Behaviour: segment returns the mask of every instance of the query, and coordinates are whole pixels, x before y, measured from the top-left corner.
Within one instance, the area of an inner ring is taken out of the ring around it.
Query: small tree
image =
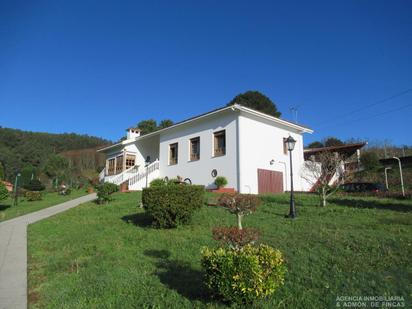
[[[321,203],[321,206],[326,206],[328,198],[336,192],[344,180],[343,175],[343,156],[335,152],[321,151],[305,162],[302,177],[312,185],[316,189],[319,195]],[[331,181],[335,181],[334,187],[330,185]]]
[[[223,207],[227,209],[231,213],[235,214],[237,217],[238,226],[239,230],[242,230],[242,218],[246,215],[248,215],[254,212],[260,204],[260,199],[256,195],[246,194],[233,193],[231,194],[222,194],[218,201],[218,205]]]

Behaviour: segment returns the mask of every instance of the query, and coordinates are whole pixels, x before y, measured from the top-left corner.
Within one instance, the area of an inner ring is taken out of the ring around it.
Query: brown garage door
[[[266,193],[279,193],[283,192],[283,174],[282,172],[272,171],[270,170],[258,169],[258,190],[259,194]]]

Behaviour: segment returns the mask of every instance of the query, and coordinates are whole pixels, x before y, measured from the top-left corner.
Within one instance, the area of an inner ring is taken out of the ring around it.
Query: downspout
[[[241,177],[240,150],[241,149],[240,144],[240,112],[238,112],[236,118],[236,159],[237,179],[237,190],[240,194],[241,188]],[[232,106],[232,111],[236,111],[237,110],[236,106]]]

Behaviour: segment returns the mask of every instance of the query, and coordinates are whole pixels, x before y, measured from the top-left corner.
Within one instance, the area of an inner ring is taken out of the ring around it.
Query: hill
[[[6,179],[12,180],[16,174],[26,167],[29,166],[42,170],[52,155],[72,150],[76,150],[90,148],[95,148],[99,146],[111,144],[110,141],[97,137],[72,133],[55,134],[49,133],[25,131],[16,129],[0,127],[0,161],[4,168]]]

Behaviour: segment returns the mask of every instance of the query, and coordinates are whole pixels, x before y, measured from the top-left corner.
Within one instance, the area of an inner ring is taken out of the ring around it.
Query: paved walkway
[[[27,226],[30,224],[77,206],[80,204],[96,199],[96,194],[91,194],[54,206],[47,208],[0,223],[0,309],[27,309]]]

